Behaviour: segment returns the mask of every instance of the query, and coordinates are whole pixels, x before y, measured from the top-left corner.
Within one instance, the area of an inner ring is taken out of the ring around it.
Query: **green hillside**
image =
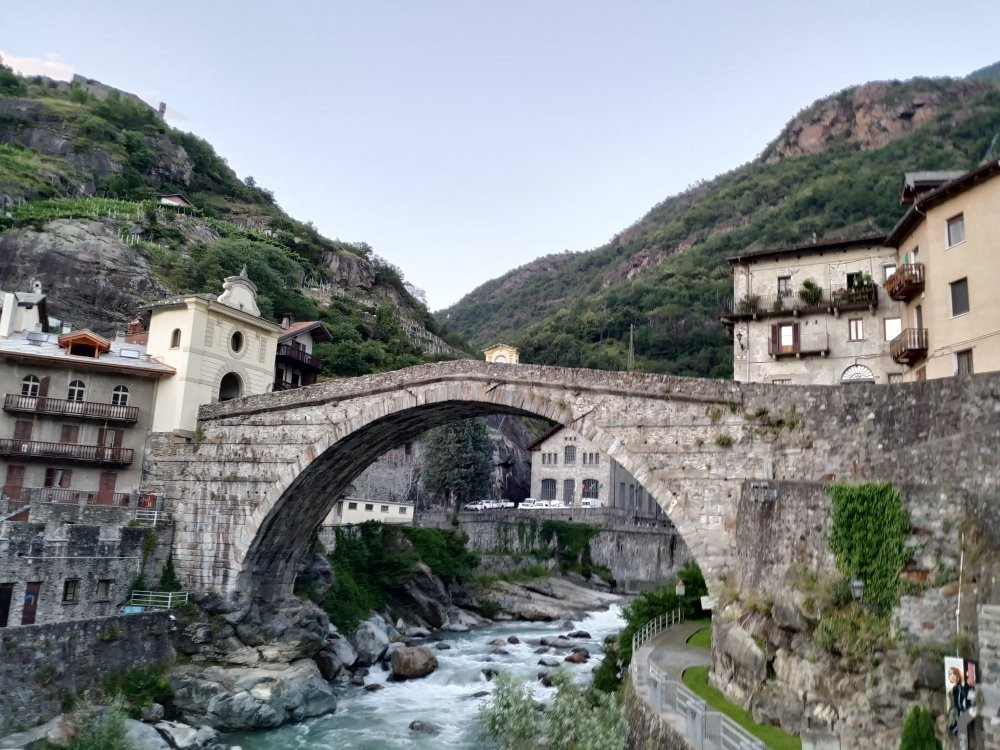
[[[131,95],[102,86],[71,85],[39,77],[25,79],[0,66],[0,257],[0,288],[14,288],[30,275],[39,275],[50,292],[50,303],[57,315],[102,330],[119,329],[135,308],[166,292],[216,292],[223,277],[237,273],[244,263],[259,290],[262,312],[275,321],[288,311],[298,319],[324,319],[336,339],[318,350],[330,375],[352,375],[397,368],[448,355],[451,349],[437,338],[437,321],[407,289],[400,270],[376,256],[368,245],[328,240],[310,224],[292,219],[278,206],[273,195],[249,177],[242,182],[206,141],[168,126],[152,108]],[[65,259],[74,255],[74,245],[63,241],[67,234],[84,238],[102,263],[76,268]],[[183,193],[195,207],[178,212],[158,206],[160,194]],[[100,300],[89,293],[95,286],[106,290]],[[121,283],[131,266],[130,284]]]
[[[731,272],[724,259],[745,249],[811,242],[811,238],[847,238],[888,231],[902,214],[897,198],[902,172],[914,169],[964,169],[974,167],[989,150],[1000,129],[1000,89],[993,84],[945,79],[917,79],[904,83],[868,84],[816,102],[795,118],[757,160],[664,201],[606,245],[590,252],[547,256],[484,285],[438,316],[453,330],[482,346],[502,338],[522,348],[522,361],[606,369],[625,369],[630,325],[634,325],[635,366],[637,370],[717,377],[731,376],[731,344],[717,319],[717,302],[731,295]],[[810,153],[801,133],[826,121],[835,123]]]
[[[986,66],[969,74],[968,78],[975,80],[979,80],[996,82],[1000,82],[1000,62],[997,62],[991,65]]]

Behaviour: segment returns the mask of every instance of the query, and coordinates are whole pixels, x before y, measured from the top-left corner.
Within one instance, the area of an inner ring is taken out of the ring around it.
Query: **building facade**
[[[486,361],[490,362],[506,364],[519,364],[519,350],[503,343],[498,343],[482,351]]]
[[[902,379],[903,369],[890,355],[890,343],[902,330],[901,308],[881,286],[896,271],[896,250],[886,246],[882,236],[849,241],[828,242],[753,252],[729,258],[733,271],[733,301],[722,312],[722,320],[733,333],[734,379],[738,381],[801,384],[831,384],[856,382],[886,383]]]
[[[655,500],[630,473],[582,435],[558,425],[528,447],[531,463],[531,495],[534,499],[557,503],[569,507],[582,507],[585,501],[592,507],[602,506],[633,510],[638,513],[659,516],[662,512]]]
[[[928,177],[939,176],[924,183],[931,189],[909,193],[904,181],[903,200],[912,204],[886,241],[896,249],[896,271],[886,282],[887,293],[901,305],[904,328],[891,344],[891,355],[903,371],[903,380],[911,381],[1000,370],[1000,306],[991,287],[1000,272],[1000,162],[995,160],[955,178],[954,173],[926,173]]]
[[[307,321],[295,322],[290,314],[285,314],[282,324],[283,332],[278,336],[274,377],[274,390],[284,390],[314,384],[322,370],[322,360],[312,354],[315,343],[332,342],[332,335],[320,321]]]
[[[351,484],[344,496],[339,499],[324,521],[323,526],[348,525],[372,521],[409,524],[413,522],[415,503],[419,490],[420,443],[408,443],[386,452],[362,472]]]

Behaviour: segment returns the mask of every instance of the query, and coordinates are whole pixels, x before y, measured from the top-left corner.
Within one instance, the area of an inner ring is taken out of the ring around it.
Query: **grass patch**
[[[706,650],[710,650],[711,646],[711,626],[707,626],[700,629],[690,636],[686,643],[689,646]]]
[[[760,739],[772,750],[801,750],[801,738],[785,732],[777,727],[759,725],[752,720],[749,712],[727,701],[722,693],[708,684],[708,666],[690,668],[684,671],[682,677],[684,684],[716,710],[728,716],[749,732]]]
[[[552,572],[541,565],[537,564],[481,576],[477,578],[478,583],[484,588],[489,588],[494,582],[503,581],[511,583],[518,583],[552,576]]]

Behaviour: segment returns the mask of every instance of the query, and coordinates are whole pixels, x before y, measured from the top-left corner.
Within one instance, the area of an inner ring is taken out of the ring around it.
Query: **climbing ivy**
[[[548,548],[554,538],[556,545],[556,555],[561,572],[576,571],[588,579],[594,571],[590,551],[590,540],[600,532],[599,527],[587,524],[553,520],[544,520],[539,530],[539,539],[542,549],[535,551],[541,557],[550,557],[551,553]]]
[[[829,542],[839,570],[847,579],[860,578],[865,584],[864,601],[872,604],[880,611],[886,613],[898,602],[901,588],[901,574],[912,552],[905,544],[910,528],[908,512],[903,508],[900,496],[890,483],[870,483],[855,485],[836,483],[826,489],[833,502],[830,511],[832,523]]]

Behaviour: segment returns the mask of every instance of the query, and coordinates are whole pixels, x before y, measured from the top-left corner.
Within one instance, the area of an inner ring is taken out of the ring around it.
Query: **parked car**
[[[486,507],[485,502],[481,500],[468,503],[463,506],[465,510],[472,511],[481,511]]]
[[[514,508],[515,506],[514,502],[506,498],[501,498],[498,502],[498,508]]]
[[[538,507],[542,507],[537,503],[541,502],[529,497],[521,501],[519,508],[529,510]]]
[[[502,507],[501,502],[498,500],[487,499],[482,501],[484,509],[498,509]]]
[[[586,508],[597,508],[602,507],[603,504],[601,500],[596,498],[582,498],[581,501],[581,507]]]

